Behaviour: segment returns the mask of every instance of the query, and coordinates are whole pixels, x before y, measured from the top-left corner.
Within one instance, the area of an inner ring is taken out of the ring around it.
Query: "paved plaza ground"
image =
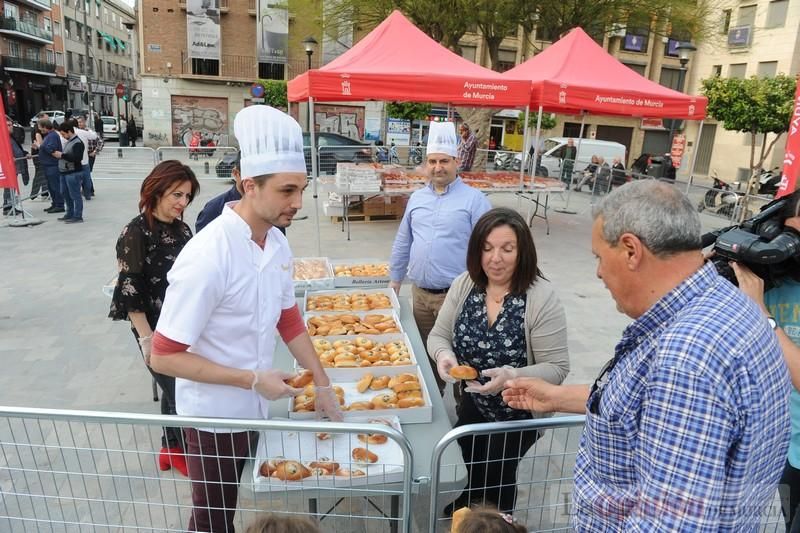
[[[108,320],[109,299],[101,289],[116,274],[115,243],[121,229],[137,212],[138,192],[141,180],[152,167],[152,154],[144,150],[126,152],[120,159],[113,150],[99,160],[95,175],[97,196],[84,207],[84,224],[66,225],[42,210],[50,204],[39,200],[23,202],[26,209],[45,222],[34,227],[10,227],[8,218],[0,220],[0,383],[0,405],[146,413],[158,413],[158,405],[151,400],[150,378],[144,367],[127,323]],[[614,303],[595,273],[596,264],[590,250],[591,196],[583,192],[569,196],[569,205],[576,214],[566,214],[550,211],[550,234],[546,236],[544,220],[536,219],[531,227],[544,274],[553,282],[564,305],[568,320],[571,367],[567,383],[591,382],[602,365],[612,356],[615,343],[630,320],[617,312]],[[319,215],[320,254],[334,258],[388,258],[398,223],[394,221],[352,223],[349,242],[339,224]],[[287,232],[295,257],[318,255],[315,206],[311,190],[306,191],[302,213],[309,218],[294,222]],[[203,162],[193,162],[201,179],[201,193],[186,212],[186,219],[192,226],[203,203],[231,186],[227,180],[206,177]],[[493,206],[519,207],[524,215],[529,211],[526,202],[520,205],[512,193],[489,195]],[[723,220],[703,217],[707,228],[722,226]],[[551,207],[562,207],[567,195],[551,197]],[[404,286],[401,297],[409,298],[409,286]]]

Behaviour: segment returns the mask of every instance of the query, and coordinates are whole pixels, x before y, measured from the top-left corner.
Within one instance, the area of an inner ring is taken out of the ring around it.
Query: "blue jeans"
[[[61,190],[61,175],[57,166],[42,165],[47,181],[49,194],[51,199],[52,207],[57,208],[64,208],[64,199]]]
[[[93,182],[92,181],[90,168],[88,166],[84,166],[82,173],[81,187],[83,192],[84,198],[90,199],[94,192]]]
[[[69,218],[82,219],[83,205],[83,199],[81,195],[81,186],[84,176],[83,171],[66,173],[61,174],[61,183],[66,209],[65,218]]]

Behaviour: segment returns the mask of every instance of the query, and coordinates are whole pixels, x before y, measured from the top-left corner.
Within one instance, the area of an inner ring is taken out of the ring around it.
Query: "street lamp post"
[[[318,43],[312,36],[308,36],[302,41],[307,57],[307,69],[311,71],[312,60],[312,56],[314,53],[318,44]],[[310,107],[307,107],[307,123],[308,131],[310,132],[312,127],[313,127],[311,114],[310,111]]]
[[[680,68],[678,74],[678,91],[683,92],[684,88],[685,78],[691,53],[695,51],[696,47],[689,42],[683,42],[677,46],[679,57]],[[674,118],[670,120],[669,137],[670,151],[677,121]]]

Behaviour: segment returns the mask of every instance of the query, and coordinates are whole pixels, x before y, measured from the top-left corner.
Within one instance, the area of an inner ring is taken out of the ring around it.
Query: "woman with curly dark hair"
[[[167,274],[179,253],[192,236],[191,228],[183,221],[183,212],[199,192],[199,183],[191,169],[177,161],[169,160],[158,164],[143,181],[140,192],[139,214],[124,227],[116,243],[119,274],[110,309],[109,318],[130,321],[132,332],[139,345],[145,364],[162,390],[161,414],[175,414],[175,378],[155,372],[150,368],[151,338],[157,324],[168,283]],[[173,467],[184,475],[188,475],[183,450],[183,440],[180,428],[165,427],[162,437],[162,445],[158,460],[161,471]]]

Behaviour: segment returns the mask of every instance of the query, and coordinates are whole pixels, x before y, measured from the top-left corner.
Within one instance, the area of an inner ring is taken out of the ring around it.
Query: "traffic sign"
[[[263,98],[265,95],[265,90],[264,86],[258,83],[254,83],[250,89],[251,96],[254,98]]]
[[[122,83],[118,83],[115,89],[115,93],[118,98],[122,98],[125,93],[126,88],[125,87]]]

